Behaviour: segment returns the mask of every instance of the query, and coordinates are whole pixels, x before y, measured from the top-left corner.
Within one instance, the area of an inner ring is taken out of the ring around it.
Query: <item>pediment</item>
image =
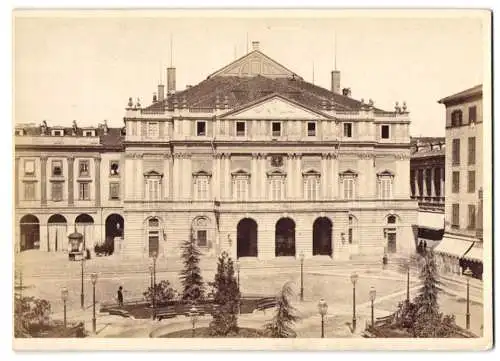
[[[206,176],[207,177],[211,177],[212,174],[211,173],[204,170],[200,170],[196,172],[193,172],[192,174],[193,176],[198,177]]]
[[[358,173],[353,170],[349,169],[338,174],[342,177],[357,177],[358,175]]]
[[[236,176],[250,176],[250,173],[246,170],[241,168],[232,172],[231,174],[233,177]]]
[[[302,173],[304,177],[305,176],[320,176],[321,174],[320,172],[312,168],[307,170]]]
[[[256,119],[283,119],[312,120],[329,119],[326,115],[308,108],[297,103],[284,98],[278,95],[273,96],[268,98],[228,113],[222,116],[224,118],[247,119],[251,120]]]
[[[163,175],[163,174],[158,172],[154,170],[150,170],[144,173],[145,178],[146,177],[162,177]]]
[[[267,172],[267,176],[270,177],[285,177],[286,175],[286,173],[280,169],[275,169]]]
[[[377,174],[378,177],[393,177],[394,175],[394,173],[389,170],[385,170],[383,171],[382,171],[378,173]]]

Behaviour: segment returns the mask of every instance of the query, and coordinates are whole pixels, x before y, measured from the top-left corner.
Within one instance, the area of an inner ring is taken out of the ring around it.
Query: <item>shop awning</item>
[[[430,212],[422,212],[421,210],[418,214],[418,224],[419,228],[425,228],[437,230],[441,230],[444,229],[444,214],[442,213]]]
[[[458,238],[453,238],[445,235],[440,243],[433,249],[435,253],[439,253],[458,258],[462,258],[465,253],[470,249],[473,244],[473,242],[465,240]]]
[[[479,246],[473,245],[475,246],[471,247],[468,251],[462,258],[466,260],[483,263],[483,248]]]

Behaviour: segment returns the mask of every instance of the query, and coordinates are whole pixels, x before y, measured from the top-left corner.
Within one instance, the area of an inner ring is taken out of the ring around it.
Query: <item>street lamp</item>
[[[470,286],[469,282],[471,277],[473,276],[473,272],[469,269],[471,268],[468,268],[462,273],[466,276],[467,280],[467,291],[466,310],[466,329],[470,329],[470,299],[469,290]]]
[[[150,277],[150,283],[151,293],[153,289],[153,266],[151,265],[149,265],[149,269]]]
[[[299,258],[300,256],[301,272],[301,278],[300,295],[300,300],[303,301],[304,297],[303,277],[303,270],[304,258],[304,254],[305,253],[301,252]]]
[[[236,260],[235,265],[237,273],[237,285],[239,294],[238,310],[238,314],[242,313],[241,312],[241,299],[240,282],[240,265],[239,260]]]
[[[407,295],[406,299],[408,305],[410,301],[410,260],[407,260],[406,264],[407,278]]]
[[[192,335],[193,339],[195,337],[195,333],[196,323],[198,319],[198,309],[193,305],[190,310],[189,313],[191,319],[192,327]]]
[[[374,301],[376,297],[376,291],[374,287],[371,287],[369,292],[369,296],[371,303],[371,326],[374,327]]]
[[[61,289],[61,297],[63,301],[64,309],[64,326],[66,329],[67,325],[67,301],[69,293],[67,288],[65,287]]]
[[[152,259],[153,263],[152,269],[153,279],[153,286],[152,293],[153,291],[152,303],[153,311],[152,315],[153,321],[156,317],[156,270],[157,252],[155,251],[154,250],[151,254]]]
[[[328,305],[326,301],[323,298],[319,300],[318,306],[318,310],[321,316],[321,338],[324,338],[324,318],[326,314],[328,309]]]
[[[81,308],[83,311],[84,307],[84,266],[85,258],[86,257],[82,256],[81,263],[81,295],[80,293]]]
[[[353,320],[352,318],[353,332],[354,332],[356,328],[356,304],[355,297],[356,293],[355,291],[356,283],[358,279],[358,275],[354,272],[355,273],[352,273],[350,277],[353,287]]]
[[[97,273],[92,273],[91,276],[91,280],[93,287],[93,311],[92,326],[93,332],[95,335],[96,331],[96,309],[95,304],[96,306],[95,293],[95,288],[97,280]]]

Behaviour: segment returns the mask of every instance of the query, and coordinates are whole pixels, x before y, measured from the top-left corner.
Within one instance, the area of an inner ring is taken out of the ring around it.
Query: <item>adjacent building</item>
[[[83,227],[87,244],[95,244],[109,238],[117,239],[119,254],[132,257],[147,257],[156,252],[161,257],[179,257],[181,243],[192,237],[208,258],[225,250],[235,257],[270,259],[277,257],[327,257],[338,260],[357,255],[407,254],[415,250],[415,236],[412,226],[417,223],[417,203],[410,196],[410,159],[409,114],[404,103],[389,111],[377,108],[372,100],[354,100],[348,88],[340,89],[340,71],[332,71],[330,90],[313,84],[261,52],[258,42],[253,42],[253,51],[214,72],[198,84],[179,91],[176,87],[175,67],[167,68],[167,86],[160,84],[150,105],[144,106],[130,98],[126,110],[123,129],[59,129],[43,126],[16,130],[16,174],[18,178],[16,212],[18,251],[37,245],[41,251],[65,251],[63,232],[52,229],[53,222],[67,229]],[[55,233],[58,246],[54,246]]]
[[[446,149],[445,216],[445,234],[443,240],[436,248],[436,252],[441,255],[442,270],[460,274],[468,267],[473,271],[475,277],[482,278],[483,251],[482,226],[483,152],[483,119],[482,84],[474,87],[438,100],[446,109]]]

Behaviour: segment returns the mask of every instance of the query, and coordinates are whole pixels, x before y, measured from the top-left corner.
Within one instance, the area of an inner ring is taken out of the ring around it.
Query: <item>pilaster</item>
[[[41,204],[42,208],[47,206],[47,161],[48,157],[46,155],[42,155],[40,158],[41,164]]]
[[[75,160],[74,156],[71,155],[67,157],[68,177],[68,206],[72,206],[74,203],[74,160]],[[96,181],[97,183],[97,178]]]

